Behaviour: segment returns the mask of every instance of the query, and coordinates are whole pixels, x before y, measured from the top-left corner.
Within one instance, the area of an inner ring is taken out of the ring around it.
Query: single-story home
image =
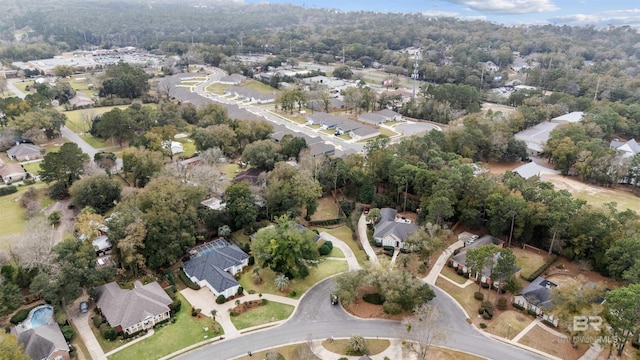
[[[220,79],[218,83],[225,84],[237,85],[239,84],[246,79],[246,77],[240,74],[231,74]]]
[[[0,167],[0,176],[5,184],[9,184],[13,182],[20,181],[26,179],[28,175],[26,171],[21,165],[14,163],[9,163]]]
[[[376,113],[370,112],[366,112],[368,113],[363,113],[359,115],[358,116],[358,120],[369,124],[376,125],[380,125],[387,121],[384,117]]]
[[[551,119],[550,121],[554,123],[566,124],[567,123],[576,123],[581,122],[584,116],[584,112],[578,111],[574,111]]]
[[[551,299],[551,289],[557,287],[558,285],[542,277],[538,277],[529,284],[529,285],[522,290],[522,293],[514,298],[514,303],[522,307],[527,310],[532,310],[538,315],[542,316],[544,320],[546,320],[556,326],[558,325],[558,320],[554,318],[551,314],[546,314],[544,310],[548,310],[554,306]]]
[[[622,158],[630,158],[634,156],[640,152],[640,145],[633,139],[623,142],[616,139],[610,142],[610,148],[614,148],[621,154]]]
[[[18,343],[24,347],[24,353],[34,360],[70,360],[69,353],[70,349],[57,323],[54,321],[50,323],[23,331],[17,334]]]
[[[490,244],[496,245],[499,249],[503,247],[504,241],[501,240],[490,235],[485,235],[476,240],[474,236],[472,241],[466,241],[464,247],[455,255],[449,260],[454,269],[460,269],[466,273],[471,273],[470,278],[480,279],[481,283],[497,286],[498,284],[493,282],[491,278],[491,269],[494,267],[490,265],[481,270],[480,272],[474,271],[466,265],[467,250]],[[494,257],[494,265],[500,257],[499,251]],[[515,275],[517,277],[521,268],[517,268]]]
[[[218,239],[216,243],[221,243],[225,246],[215,248],[207,252],[201,254],[183,263],[183,270],[190,279],[202,287],[206,287],[210,289],[215,296],[223,295],[228,298],[236,294],[240,285],[233,276],[241,271],[248,263],[249,255],[235,245],[231,245],[223,239]]]
[[[211,197],[202,201],[200,204],[205,208],[211,210],[220,211],[225,209],[226,208],[226,204],[219,198],[215,197]]]
[[[133,290],[122,289],[115,281],[96,288],[97,299],[96,303],[98,309],[106,319],[109,324],[119,333],[133,334],[143,330],[151,328],[156,324],[170,317],[170,308],[172,300],[157,282],[152,282],[143,286],[139,281],[135,281]]]
[[[532,161],[528,163],[515,168],[512,172],[517,174],[523,178],[528,179],[535,176],[540,176],[544,173],[549,171],[549,169],[539,165]]]
[[[349,132],[350,137],[355,141],[359,141],[375,137],[380,135],[380,131],[377,129],[371,127],[365,126],[361,127],[353,130]]]
[[[69,99],[69,104],[77,108],[88,107],[94,106],[95,102],[89,98],[81,95],[76,94],[73,98]]]
[[[109,240],[107,235],[101,234],[92,241],[92,244],[95,250],[97,256],[99,257],[111,254],[112,249],[112,245]]]
[[[519,132],[514,135],[515,139],[525,142],[526,148],[529,155],[537,156],[543,153],[545,144],[549,138],[551,131],[561,124],[557,122],[542,122],[528,129]]]
[[[26,161],[38,159],[43,157],[42,153],[42,149],[37,145],[30,143],[20,143],[7,150],[7,155],[12,159],[19,161]]]
[[[311,156],[315,157],[320,156],[329,156],[335,153],[335,148],[333,145],[324,143],[325,142],[319,142],[308,145],[309,152]]]
[[[398,215],[396,210],[391,208],[383,208],[379,210],[381,214],[380,219],[374,228],[374,239],[377,246],[392,246],[390,247],[409,249],[408,245],[403,242],[408,238],[408,236],[418,230],[420,227],[412,223],[411,220],[405,218]]]
[[[163,147],[171,150],[172,155],[178,154],[184,152],[184,148],[182,143],[175,141],[166,141],[163,143]]]

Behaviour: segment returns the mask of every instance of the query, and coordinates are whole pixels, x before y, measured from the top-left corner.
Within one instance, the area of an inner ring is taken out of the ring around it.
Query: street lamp
[[[507,339],[509,339],[510,335],[511,325],[512,324],[508,323],[508,330]]]

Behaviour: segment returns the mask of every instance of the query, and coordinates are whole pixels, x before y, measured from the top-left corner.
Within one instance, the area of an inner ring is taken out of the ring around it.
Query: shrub
[[[459,268],[456,270],[456,272],[457,274],[462,276],[463,274],[463,270]]]
[[[331,252],[331,248],[325,244],[318,249],[319,253],[321,256],[325,256],[329,254]]]
[[[36,181],[32,178],[27,179],[23,180],[23,184],[29,186],[27,185],[31,185],[35,184]]]
[[[231,311],[230,309],[229,314],[231,317],[235,317],[239,315],[239,313],[232,310]]]
[[[8,186],[2,187],[0,187],[0,196],[8,195],[14,193],[18,191],[17,187],[12,185]]]
[[[291,297],[295,297],[297,296],[297,292],[294,290],[293,290],[289,292],[288,296]]]
[[[264,298],[262,299],[261,300],[261,305],[263,306],[268,304],[268,299]]]
[[[11,317],[10,322],[11,323],[15,325],[23,321],[27,318],[29,313],[31,309],[23,309],[19,310]]]
[[[116,330],[109,326],[105,326],[101,329],[101,333],[103,337],[107,340],[112,341],[116,339],[117,337],[117,335]]]
[[[180,311],[181,307],[181,300],[178,299],[178,300],[173,301],[171,305],[171,313],[174,314],[178,313]]]
[[[493,308],[493,304],[489,301],[483,301],[481,305],[481,307],[486,308]]]
[[[248,261],[248,266],[251,266],[255,264],[255,258],[253,256],[249,256]]]
[[[482,314],[483,319],[487,320],[491,320],[493,316],[493,315],[486,311]]]
[[[179,276],[186,286],[194,290],[199,290],[200,288],[200,286],[199,285],[192,282],[190,278],[186,275],[182,269],[179,272]]]
[[[505,310],[507,307],[507,303],[508,305],[507,299],[503,297],[499,297],[497,301],[496,306],[499,310]]]
[[[482,301],[484,298],[484,294],[481,292],[478,291],[474,293],[474,298],[477,300]]]
[[[516,303],[512,303],[512,306],[517,309],[522,310],[524,310],[524,307]]]
[[[392,315],[396,315],[401,313],[402,309],[400,305],[396,303],[387,301],[383,305],[383,312]]]
[[[484,323],[480,323],[479,325],[481,329],[486,329],[487,327],[488,326]]]
[[[243,287],[241,286],[239,286],[237,291],[237,295],[243,295],[244,291]]]
[[[65,339],[65,340],[70,341],[75,335],[75,334],[72,327],[68,325],[66,325],[61,327],[61,331]]]
[[[333,249],[333,243],[331,241],[327,240],[326,240],[323,245],[327,246],[331,249]]]
[[[380,305],[384,304],[385,300],[384,296],[382,294],[378,293],[373,293],[371,294],[367,294],[363,296],[363,300],[368,303],[370,303],[376,305]]]
[[[99,329],[103,322],[102,316],[101,315],[97,315],[97,316],[92,317],[93,324],[95,328]]]
[[[255,294],[255,290],[251,289],[249,291],[248,289],[248,294]]]

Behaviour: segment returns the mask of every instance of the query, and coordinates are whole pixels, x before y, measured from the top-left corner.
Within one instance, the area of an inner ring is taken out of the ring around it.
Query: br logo
[[[602,318],[599,316],[573,316],[573,331],[585,331],[589,330],[589,327],[592,327],[594,331],[599,332],[601,326],[603,322]]]

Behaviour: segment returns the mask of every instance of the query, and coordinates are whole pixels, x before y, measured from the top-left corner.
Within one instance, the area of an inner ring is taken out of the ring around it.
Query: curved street
[[[365,337],[411,339],[411,333],[407,333],[405,326],[400,321],[355,318],[347,313],[339,306],[330,305],[329,296],[334,287],[333,279],[326,279],[315,286],[304,295],[291,318],[285,323],[276,327],[247,334],[231,339],[223,340],[197,349],[177,357],[177,359],[187,360],[230,359],[251,352],[292,343],[304,342],[310,339],[323,339],[331,337],[349,337],[354,334],[359,334]],[[542,359],[544,358],[524,350],[510,346],[484,336],[466,322],[465,316],[456,304],[440,290],[434,287],[437,297],[430,303],[439,309],[442,315],[441,328],[445,338],[437,344],[494,359]]]

